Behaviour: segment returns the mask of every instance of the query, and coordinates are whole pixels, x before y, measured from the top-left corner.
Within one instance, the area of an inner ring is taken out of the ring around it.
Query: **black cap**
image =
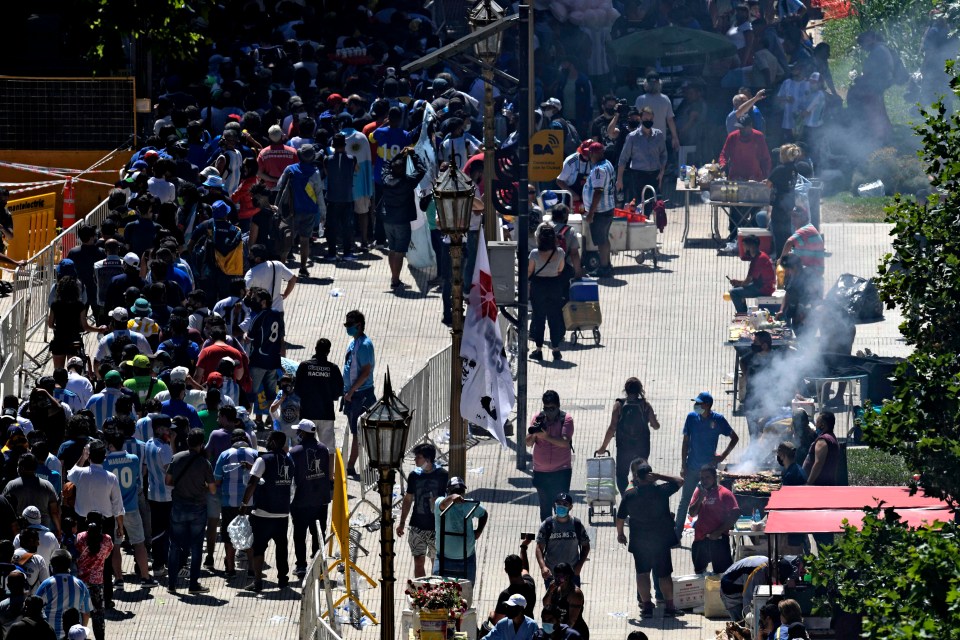
[[[249,439],[247,433],[242,428],[238,428],[231,431],[231,443],[242,441],[249,444]]]
[[[557,504],[566,504],[572,506],[573,502],[572,498],[569,493],[565,492],[561,492],[556,495],[554,503]]]
[[[447,484],[447,490],[461,488],[466,489],[466,484],[462,478],[458,476],[451,476]]]

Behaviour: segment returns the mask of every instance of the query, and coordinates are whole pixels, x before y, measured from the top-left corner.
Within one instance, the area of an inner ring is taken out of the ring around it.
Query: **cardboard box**
[[[705,580],[703,576],[693,575],[687,576],[679,576],[674,578],[674,600],[677,607],[681,609],[691,609],[704,606],[704,594]]]

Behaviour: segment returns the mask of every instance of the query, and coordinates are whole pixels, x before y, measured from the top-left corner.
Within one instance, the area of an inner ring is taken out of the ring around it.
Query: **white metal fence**
[[[299,640],[341,640],[339,633],[339,625],[332,610],[332,598],[328,588],[324,588],[319,584],[322,579],[328,585],[324,553],[317,553],[310,564],[303,582],[301,597],[301,608],[299,624]],[[324,616],[324,612],[329,612]]]
[[[8,311],[0,320],[0,397],[10,394],[19,394],[17,379],[17,373],[22,361],[25,345],[26,334],[23,319],[26,306],[24,300],[16,300]]]

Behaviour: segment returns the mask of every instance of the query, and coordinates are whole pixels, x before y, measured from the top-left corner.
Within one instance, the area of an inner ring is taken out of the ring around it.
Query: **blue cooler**
[[[572,281],[569,292],[569,300],[575,302],[599,302],[599,291],[598,280],[593,278],[585,278]]]

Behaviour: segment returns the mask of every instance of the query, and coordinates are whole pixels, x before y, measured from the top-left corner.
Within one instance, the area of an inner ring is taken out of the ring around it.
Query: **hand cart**
[[[616,481],[616,462],[608,453],[604,455],[587,459],[586,488],[586,501],[589,507],[588,512],[588,523],[593,524],[593,515],[616,517],[616,503],[618,492]]]

